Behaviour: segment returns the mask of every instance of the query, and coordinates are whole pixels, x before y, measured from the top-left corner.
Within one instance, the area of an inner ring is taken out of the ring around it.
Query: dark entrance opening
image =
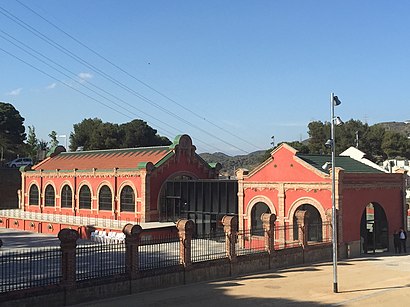
[[[160,193],[159,202],[159,218],[161,222],[172,221],[174,222],[181,218],[189,219],[195,222],[195,234],[199,236],[212,234],[223,233],[223,226],[221,221],[224,215],[238,215],[238,182],[235,180],[199,180],[184,178],[175,178],[177,179],[167,181],[164,185]]]
[[[263,223],[261,219],[262,214],[265,213],[271,213],[270,209],[269,209],[268,205],[263,202],[257,202],[253,207],[251,211],[251,233],[252,235],[256,235],[263,236],[264,234],[263,227]]]
[[[383,252],[388,251],[388,224],[386,216],[383,207],[376,203],[369,203],[364,210],[361,219],[360,231],[361,241],[361,253],[372,253]]]
[[[313,206],[309,204],[304,204],[299,206],[295,212],[299,210],[304,210],[308,212],[308,218],[307,222],[308,226],[307,232],[308,230],[307,239],[308,241],[319,242],[323,241],[322,220],[319,211]],[[293,232],[294,240],[298,240],[299,238],[298,225],[296,215],[294,215],[293,220]]]

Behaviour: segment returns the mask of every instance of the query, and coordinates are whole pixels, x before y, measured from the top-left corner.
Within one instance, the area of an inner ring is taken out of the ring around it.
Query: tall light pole
[[[67,135],[59,135],[56,137],[60,138],[64,138],[65,140],[65,147],[66,151],[68,151],[67,146]]]
[[[336,293],[338,292],[337,269],[337,224],[336,213],[335,190],[335,145],[335,134],[334,130],[335,124],[338,125],[343,124],[339,117],[335,117],[334,112],[334,107],[340,105],[341,103],[337,96],[334,95],[334,93],[331,93],[330,101],[331,107],[331,139],[330,146],[331,144],[332,174],[332,235],[333,257],[333,292]]]

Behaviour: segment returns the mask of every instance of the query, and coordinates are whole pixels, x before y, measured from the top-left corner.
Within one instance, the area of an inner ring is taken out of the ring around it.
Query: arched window
[[[106,185],[105,185],[103,186],[102,186],[99,192],[99,196],[98,200],[99,204],[99,210],[107,210],[111,211],[112,209],[112,193],[110,188]]]
[[[45,206],[54,207],[55,205],[55,194],[54,187],[50,184],[46,186],[45,193]]]
[[[30,188],[29,195],[29,205],[39,205],[39,190],[37,186],[38,185],[33,184]]]
[[[61,208],[72,208],[72,191],[70,186],[68,185],[64,185],[61,192]]]
[[[262,202],[257,202],[253,207],[251,213],[251,234],[256,235],[264,235],[263,230],[263,223],[261,219],[262,214],[265,213],[271,213],[269,208],[268,205]]]
[[[135,212],[135,195],[133,190],[131,186],[127,185],[122,190],[120,196],[120,211],[123,212]]]
[[[91,192],[88,186],[87,185],[83,185],[80,189],[79,194],[79,208],[82,209],[91,209]]]

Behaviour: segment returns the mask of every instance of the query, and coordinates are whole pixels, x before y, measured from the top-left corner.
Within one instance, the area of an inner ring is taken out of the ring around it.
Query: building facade
[[[167,181],[177,180],[186,178],[195,179],[217,179],[220,168],[219,164],[209,165],[195,152],[196,148],[188,135],[181,135],[176,137],[173,143],[169,146],[108,150],[65,152],[64,147],[59,146],[53,150],[45,160],[30,168],[22,169],[22,183],[19,202],[20,208],[25,211],[89,217],[95,217],[118,220],[127,220],[131,222],[143,222],[159,221],[161,217],[161,190],[165,188]]]
[[[243,170],[237,171],[238,181],[238,201],[239,229],[247,229],[256,234],[261,228],[261,224],[258,218],[262,213],[273,213],[277,216],[276,225],[276,240],[283,244],[297,240],[298,212],[305,212],[310,226],[307,230],[308,241],[329,241],[331,237],[332,193],[331,167],[329,168],[331,157],[322,155],[309,155],[299,154],[295,149],[283,143],[271,153],[271,157],[255,169],[250,172]],[[336,160],[335,187],[335,200],[337,212],[337,221],[339,241],[348,251],[352,255],[379,250],[387,250],[392,242],[391,238],[394,230],[406,225],[405,194],[405,182],[403,174],[389,174],[346,156],[337,156]]]

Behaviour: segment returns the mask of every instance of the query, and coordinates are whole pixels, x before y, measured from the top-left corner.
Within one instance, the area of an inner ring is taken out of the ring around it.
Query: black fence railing
[[[190,260],[180,258],[180,249],[187,248],[185,238],[182,243],[174,234],[169,235],[141,236],[137,249],[137,254],[132,254],[139,259],[137,270],[144,271],[181,265],[186,261],[194,263],[203,262],[218,259],[226,259],[231,252],[232,245],[226,242],[226,233],[214,233],[207,235],[195,236],[191,240]],[[10,251],[0,251],[0,293],[37,287],[59,284],[63,278],[61,265],[62,259],[62,251],[60,247],[41,247],[43,248],[21,249]],[[77,245],[75,252],[75,281],[81,281],[118,275],[126,274],[126,247],[124,241],[111,241]],[[303,232],[299,232],[300,228],[295,225],[274,226],[274,249],[277,250],[302,246],[299,236],[307,231],[308,240],[306,244],[310,245],[331,242],[331,223],[326,224],[310,225]],[[262,253],[266,251],[265,230],[252,229],[248,231],[240,231],[231,239],[235,244],[236,256]]]
[[[153,238],[149,237],[143,237],[141,241],[138,252],[139,258],[139,268],[141,271],[160,268],[168,267],[178,265],[180,264],[179,251],[179,239],[174,236],[176,235],[162,235],[161,237],[157,237]]]
[[[225,233],[221,232],[216,233],[211,234],[198,236],[192,239],[191,244],[191,256],[192,262],[199,262],[208,261],[212,260],[225,258],[227,257]]]
[[[78,281],[115,275],[125,273],[125,246],[124,242],[110,242],[108,243],[100,243],[81,245],[77,246],[76,251],[76,280]]]
[[[10,251],[0,251],[0,293],[57,284],[60,282],[62,276],[61,269],[61,251],[59,247],[41,247],[43,248],[21,249]]]
[[[237,256],[249,254],[265,252],[265,243],[264,239],[265,231],[263,230],[256,230],[255,229],[251,230],[241,231],[237,233],[236,252]]]

